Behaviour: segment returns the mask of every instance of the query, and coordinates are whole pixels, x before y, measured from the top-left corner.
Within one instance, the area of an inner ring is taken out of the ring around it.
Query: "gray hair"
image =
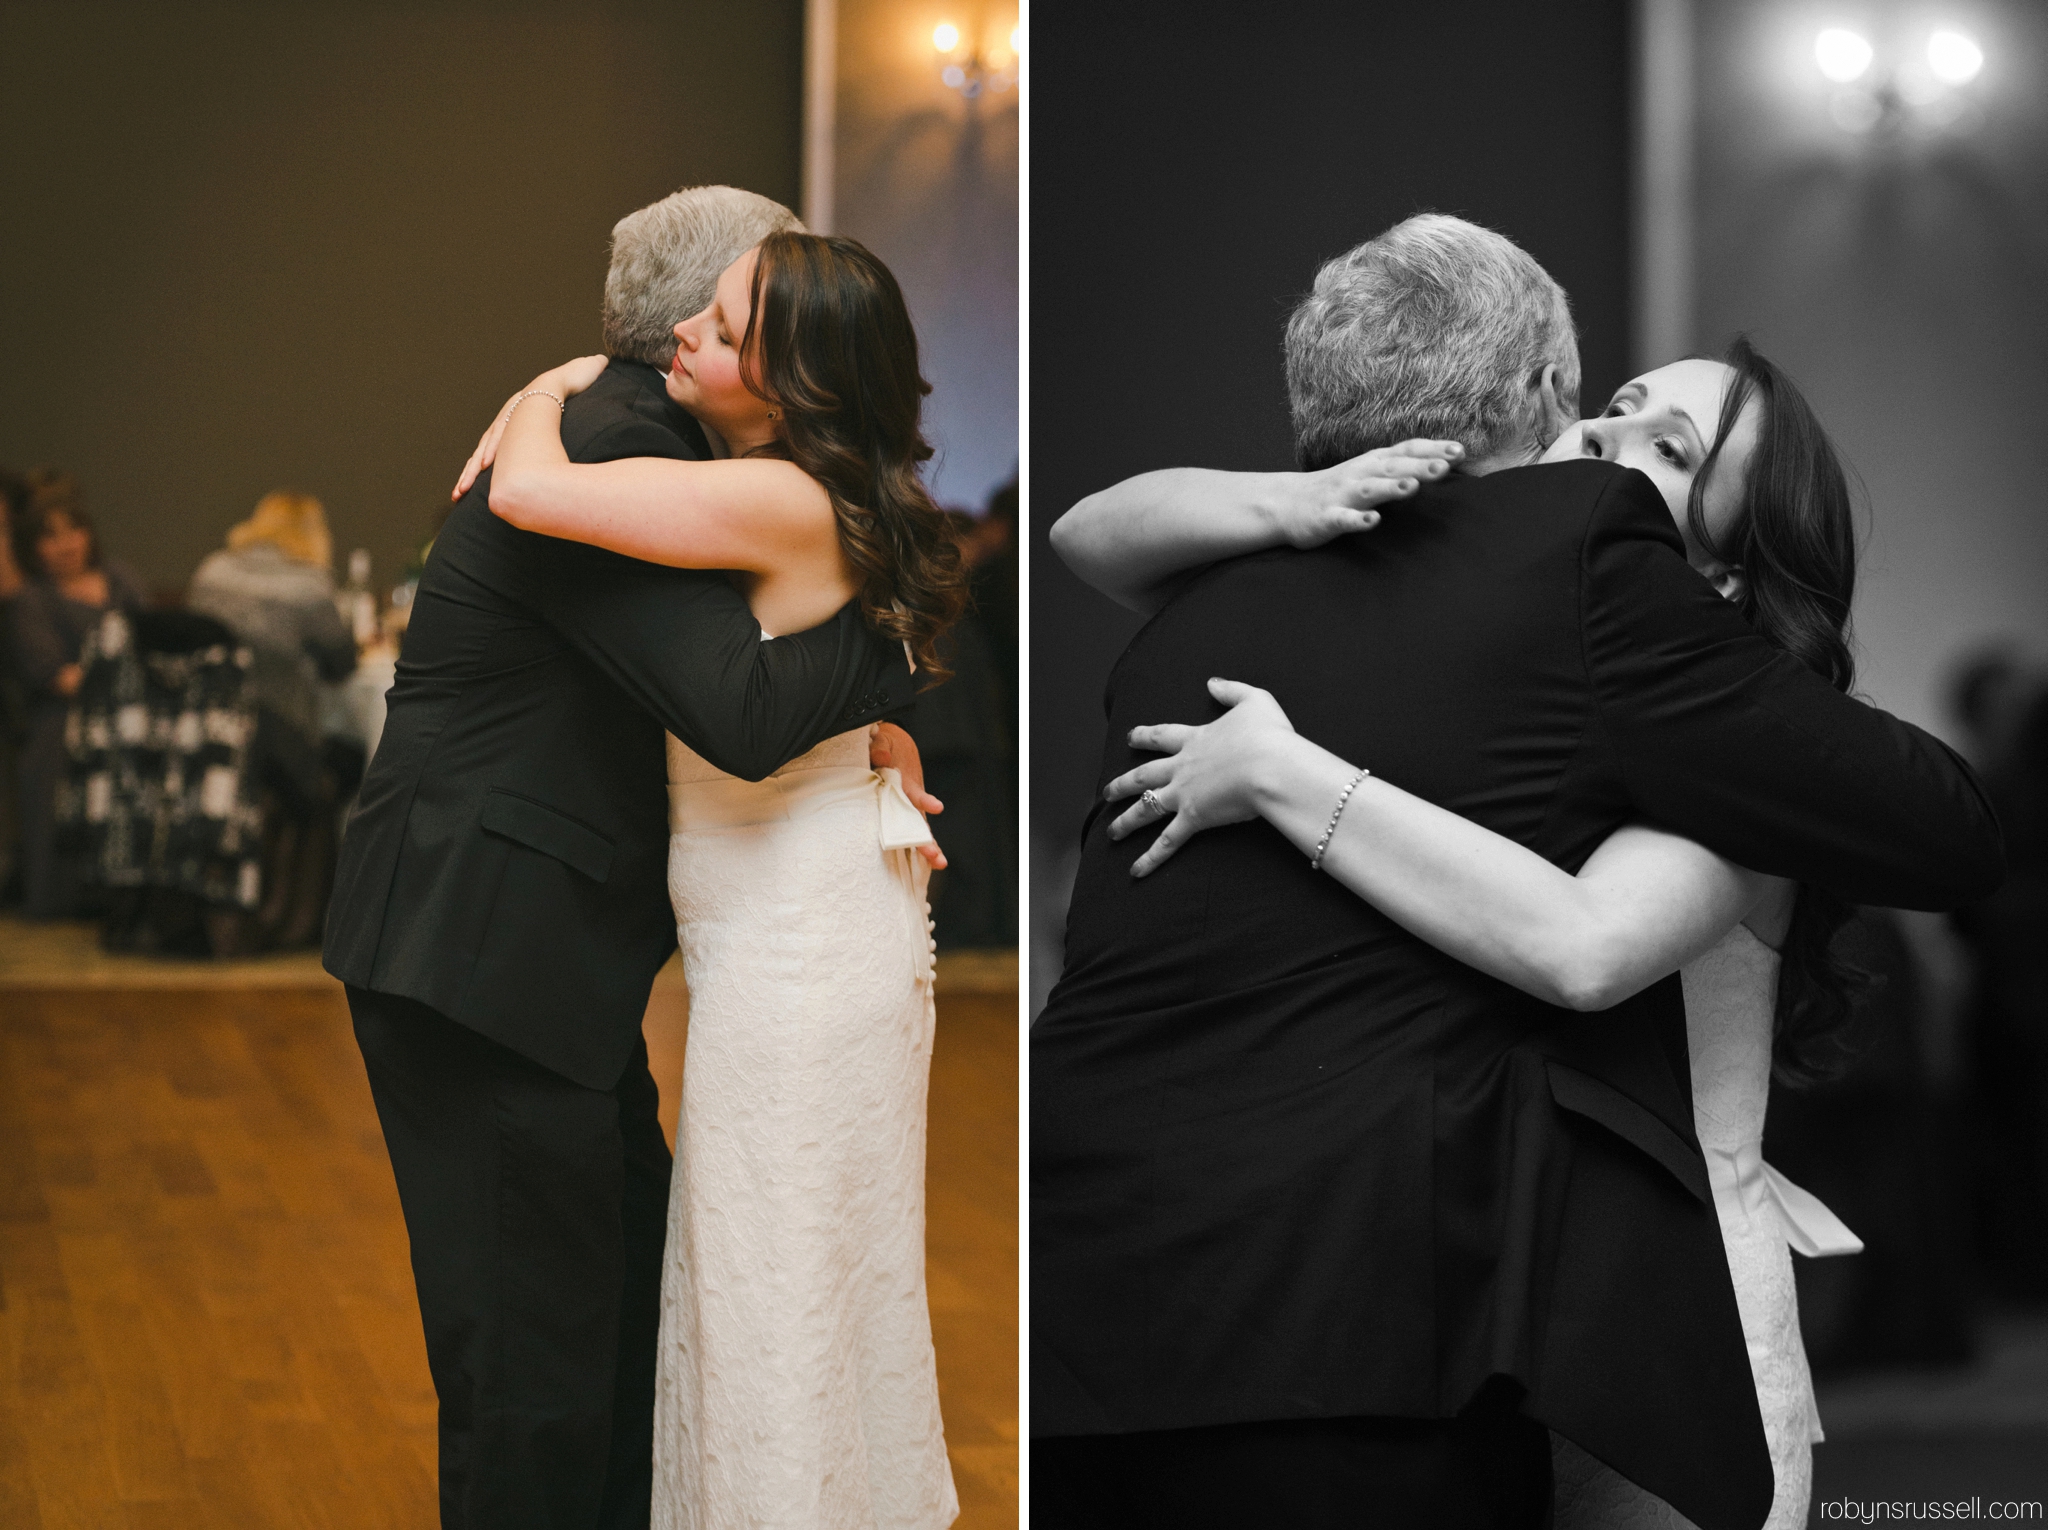
[[[793,212],[772,200],[738,188],[718,185],[686,188],[627,216],[614,226],[603,308],[603,347],[608,355],[667,368],[677,348],[672,326],[711,305],[719,275],[733,261],[771,233],[804,228]]]
[[[1580,377],[1576,333],[1566,294],[1538,263],[1506,237],[1460,218],[1422,213],[1322,265],[1312,289],[1288,318],[1285,345],[1286,372],[1299,466],[1310,471],[1410,437],[1457,440],[1473,462],[1536,439],[1544,423],[1533,383],[1546,365],[1556,363],[1559,399],[1576,409]]]

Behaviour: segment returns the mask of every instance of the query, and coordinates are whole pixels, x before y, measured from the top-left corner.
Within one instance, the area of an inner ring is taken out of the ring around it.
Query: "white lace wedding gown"
[[[870,772],[866,728],[835,736],[758,784],[722,774],[673,738],[668,741],[671,817],[670,885],[691,1001],[665,1260],[654,1449],[653,1530],[937,1530],[959,1513],[942,1433],[925,1285],[924,1194],[927,1082],[934,1028],[932,943],[924,896],[927,866],[911,847],[930,836],[891,773]]]
[[[1790,1252],[1812,1255],[1855,1253],[1862,1245],[1817,1199],[1786,1180],[1761,1159],[1780,957],[1745,928],[1739,925],[1710,950],[1682,969],[1696,1129],[1706,1159],[1777,1483],[1765,1530],[1794,1530],[1807,1524],[1811,1484],[1811,1444],[1823,1438],[1799,1326]],[[1690,1523],[1661,1500],[1630,1483],[1570,1442],[1553,1436],[1555,1530],[1678,1530]]]

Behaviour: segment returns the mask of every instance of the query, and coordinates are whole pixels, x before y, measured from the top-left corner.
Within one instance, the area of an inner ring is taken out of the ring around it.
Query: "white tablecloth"
[[[373,650],[364,654],[355,672],[341,683],[323,688],[323,731],[355,739],[363,745],[367,754],[374,756],[386,718],[385,696],[395,679],[395,654]]]

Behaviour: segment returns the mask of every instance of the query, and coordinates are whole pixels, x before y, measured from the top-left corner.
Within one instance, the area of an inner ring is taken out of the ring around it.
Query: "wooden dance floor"
[[[411,1290],[406,1239],[378,1127],[338,985],[279,972],[288,987],[195,987],[186,967],[176,988],[9,986],[0,971],[0,1526],[15,1530],[223,1530],[308,1526],[329,1530],[428,1530],[435,1525],[435,1408]],[[946,1427],[967,1530],[1016,1525],[1016,1001],[984,980],[942,985],[931,1111],[928,1268]],[[680,1056],[687,1000],[673,981],[658,986],[647,1025],[658,1078]]]

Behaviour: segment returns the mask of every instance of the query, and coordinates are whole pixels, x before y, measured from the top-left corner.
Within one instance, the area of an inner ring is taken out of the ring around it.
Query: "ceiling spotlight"
[[[953,24],[941,22],[933,31],[932,40],[934,48],[941,53],[950,53],[958,46],[960,38],[959,30]]]
[[[1873,50],[1870,43],[1860,35],[1844,29],[1830,28],[1819,33],[1815,42],[1815,58],[1823,74],[1831,80],[1844,84],[1857,79],[1869,69],[1873,59]],[[1956,34],[1937,34],[1941,36],[1952,36]]]
[[[1984,56],[1978,45],[1968,37],[1954,31],[1937,31],[1929,39],[1926,52],[1929,67],[1938,78],[1951,85],[1962,85],[1975,77],[1983,68]]]

